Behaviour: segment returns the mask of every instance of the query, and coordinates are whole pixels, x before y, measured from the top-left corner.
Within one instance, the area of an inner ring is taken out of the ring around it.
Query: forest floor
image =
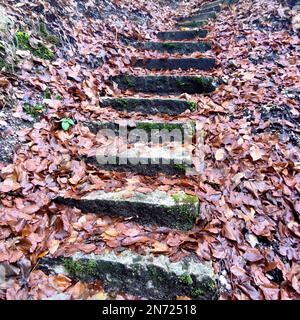
[[[71,255],[76,251],[99,253],[106,248],[118,251],[125,247],[138,253],[150,249],[153,254],[168,255],[173,262],[193,252],[202,260],[213,261],[214,270],[219,277],[219,299],[300,299],[299,237],[300,189],[300,109],[299,34],[292,23],[290,11],[278,0],[243,0],[221,11],[217,18],[208,23],[209,39],[215,43],[210,54],[216,57],[218,66],[215,70],[200,73],[222,78],[224,82],[211,95],[193,95],[192,99],[197,103],[197,109],[177,116],[163,116],[164,120],[194,120],[205,133],[205,167],[200,176],[184,177],[159,175],[154,177],[125,172],[105,172],[87,164],[79,157],[89,153],[96,143],[84,122],[89,120],[108,121],[120,119],[135,120],[139,119],[160,120],[161,116],[134,114],[98,107],[102,96],[119,96],[120,90],[108,80],[111,76],[122,74],[149,74],[154,72],[132,67],[137,58],[169,57],[168,54],[142,50],[132,45],[132,41],[155,40],[155,32],[173,29],[177,15],[187,16],[204,1],[92,0],[88,2],[56,0],[23,2],[9,0],[0,4],[0,171],[0,264],[9,280],[0,287],[0,299],[108,299],[142,299],[121,292],[112,297],[107,294],[100,283],[86,284],[63,275],[48,275],[37,269],[38,261],[47,255]],[[186,232],[160,227],[142,226],[132,221],[91,214],[82,215],[80,210],[56,204],[52,201],[62,190],[84,194],[93,190],[115,191],[121,188],[147,193],[156,190],[171,192],[182,190],[199,198],[201,205],[201,218],[191,231]],[[29,44],[22,48],[15,41],[16,33],[22,31],[30,35]],[[182,71],[175,70],[164,74],[199,74],[196,70]],[[62,130],[61,119],[71,119],[69,130]],[[134,94],[129,90],[125,95],[138,97],[151,95]],[[191,99],[186,93],[181,99]],[[11,150],[15,150],[10,164]]]

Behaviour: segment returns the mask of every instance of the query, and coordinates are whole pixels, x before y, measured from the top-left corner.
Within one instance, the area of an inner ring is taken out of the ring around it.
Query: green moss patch
[[[167,210],[169,214],[174,214],[175,211],[176,213],[176,221],[174,225],[176,228],[181,230],[186,231],[190,230],[193,226],[199,214],[198,209],[197,211],[196,207],[199,202],[198,198],[195,196],[189,195],[184,193],[184,192],[180,192],[178,193],[173,195],[172,198],[173,198],[175,203],[176,203],[176,206],[171,208]]]
[[[176,164],[175,163],[174,168],[183,174],[185,174],[187,166],[184,164]]]
[[[33,55],[39,58],[47,60],[50,60],[54,58],[54,55],[53,51],[48,48],[44,45],[40,43],[37,48],[33,50]]]
[[[191,111],[195,111],[197,108],[197,103],[193,101],[189,101],[187,102],[189,106],[189,108]]]
[[[19,32],[16,32],[15,36],[18,48],[22,50],[31,50],[31,47],[29,41],[30,37],[28,33],[21,31],[17,31]]]
[[[217,287],[215,281],[209,278],[208,277],[199,287],[191,289],[191,296],[194,298],[200,298],[204,296],[205,295],[212,295],[212,296],[216,295],[216,291]]]
[[[180,43],[172,42],[166,42],[162,44],[164,45],[163,46],[166,48],[172,49],[179,48],[182,46]]]
[[[151,132],[151,130],[161,130],[165,129],[169,131],[171,131],[175,129],[183,130],[183,125],[180,123],[162,123],[144,122],[140,122],[136,124],[136,128],[144,130],[148,132]]]
[[[30,37],[28,33],[22,31],[18,31],[15,35],[16,40],[17,44],[17,47],[22,50],[29,50],[35,56],[42,59],[49,60],[53,59],[54,55],[53,51],[40,42],[35,49],[30,46]]]
[[[199,197],[190,195],[183,193],[176,193],[178,194],[174,194],[172,197],[176,203],[178,203],[193,204],[198,203],[198,198]]]
[[[128,87],[134,87],[135,83],[132,77],[129,76],[125,76],[123,79],[123,80]]]
[[[210,77],[203,77],[199,76],[201,77],[195,77],[194,76],[193,81],[196,83],[200,86],[206,86],[211,84],[212,80],[212,78]]]
[[[129,101],[127,99],[119,98],[117,99],[115,99],[114,103],[117,107],[127,109],[129,106]]]
[[[70,259],[65,259],[64,262],[64,267],[68,273],[80,279],[85,278],[88,276],[96,276],[97,274],[97,262],[93,260],[81,260],[77,261]]]
[[[184,274],[180,276],[179,279],[182,283],[187,285],[191,285],[193,284],[193,280],[191,276],[192,275],[186,274]]]
[[[193,28],[200,27],[205,25],[209,22],[207,21],[194,21],[192,22],[188,22],[179,24],[180,27]]]

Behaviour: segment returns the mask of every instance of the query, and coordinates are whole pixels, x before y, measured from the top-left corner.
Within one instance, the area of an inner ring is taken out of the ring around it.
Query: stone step
[[[152,120],[135,120],[137,121],[121,119],[113,122],[86,121],[82,123],[87,126],[93,134],[97,134],[101,130],[105,129],[109,129],[113,131],[116,136],[123,136],[127,138],[133,130],[144,130],[147,134],[149,138],[157,134],[159,130],[167,130],[170,132],[177,129],[182,133],[191,136],[193,136],[195,132],[195,122],[170,121]]]
[[[203,20],[202,21],[210,19],[215,19],[217,16],[218,15],[214,12],[208,12],[206,13],[198,14],[187,17],[180,17],[176,19],[177,21],[182,22],[186,22],[199,21]]]
[[[202,6],[197,12],[197,14],[202,14],[212,12],[219,13],[221,11],[221,7],[220,4],[214,4],[214,5],[202,8]]]
[[[195,111],[197,106],[195,102],[177,99],[162,99],[132,98],[103,98],[102,100],[101,107],[111,107],[119,111],[135,112],[139,112],[145,114],[159,114],[178,115],[188,110]]]
[[[197,30],[175,31],[158,32],[157,35],[157,36],[159,39],[168,41],[169,40],[173,41],[186,40],[198,38],[204,38],[207,36],[208,32],[208,30],[206,29],[200,29],[202,30]]]
[[[144,175],[151,176],[161,173],[168,175],[188,175],[192,170],[192,151],[193,147],[192,142],[189,136],[184,136],[179,128],[171,131],[167,130],[161,131],[153,135],[152,139],[155,146],[147,143],[149,135],[147,131],[138,132],[134,131],[131,135],[129,141],[120,141],[116,147],[111,140],[108,145],[104,145],[98,148],[95,153],[86,158],[86,162],[103,170],[121,172],[132,172]],[[131,140],[139,138],[133,134],[142,134],[141,141],[130,144]],[[159,140],[163,141],[163,145],[159,145]],[[102,136],[107,137],[107,135]]]
[[[216,1],[209,2],[200,6],[200,10],[205,9],[206,9],[219,5],[226,4],[231,1],[229,0],[214,0]]]
[[[126,75],[124,76],[115,76],[110,79],[118,84],[119,89],[124,90],[132,90],[136,92],[151,93],[155,93],[160,95],[169,94],[176,94],[187,93],[191,94],[198,93],[209,93],[214,91],[216,87],[216,83],[212,77],[204,76],[176,76],[172,75],[166,76],[159,75],[135,76]]]
[[[214,0],[216,1],[209,2],[200,6],[200,11],[213,8],[214,7],[224,5],[231,5],[236,3],[240,0]]]
[[[173,53],[190,54],[196,52],[204,52],[212,49],[212,42],[203,41],[201,42],[148,42],[140,43],[139,47],[145,50],[149,50],[162,52]]]
[[[200,6],[201,10],[202,8],[204,9],[216,6],[217,5],[230,5],[238,2],[240,0],[214,0],[216,1],[209,2],[204,4]]]
[[[81,198],[69,197],[59,197],[55,199],[56,203],[78,208],[84,213],[91,213],[105,215],[113,217],[133,218],[138,223],[145,225],[153,225],[164,226],[181,230],[187,231],[192,228],[200,214],[200,207],[198,197],[186,194],[181,191],[176,194],[172,195],[162,191],[154,191],[146,194],[135,191],[124,190],[113,192],[106,192],[102,190],[98,190],[89,193]]]
[[[198,28],[203,26],[209,23],[208,22],[207,20],[201,20],[199,21],[185,22],[181,23],[177,23],[176,26],[179,28]]]
[[[106,250],[98,254],[86,254],[78,252],[67,258],[62,256],[56,258],[46,257],[41,259],[38,264],[38,268],[48,274],[56,275],[61,274],[79,281],[91,283],[101,281],[106,292],[110,293],[119,292],[123,292],[153,300],[171,299],[174,300],[180,296],[186,296],[193,299],[208,300],[212,300],[217,298],[217,291],[216,276],[214,273],[211,262],[204,262],[194,255],[187,256],[177,262],[173,262],[165,255],[154,256],[151,252],[144,255],[135,253],[131,250],[126,249],[120,253]]]
[[[181,70],[195,69],[207,71],[215,67],[216,60],[212,58],[170,58],[166,59],[140,59],[135,63],[134,67],[139,67],[152,70],[166,70],[183,69]]]

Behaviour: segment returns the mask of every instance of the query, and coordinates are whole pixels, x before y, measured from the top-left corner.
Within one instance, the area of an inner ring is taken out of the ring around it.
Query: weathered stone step
[[[169,70],[180,69],[185,70],[192,69],[205,70],[203,71],[211,70],[216,65],[216,60],[212,58],[170,58],[166,59],[138,59],[134,66],[152,70]]]
[[[113,122],[107,122],[89,121],[83,122],[90,130],[92,133],[97,134],[101,130],[105,129],[109,129],[113,131],[116,136],[122,136],[128,138],[134,129],[142,130],[146,132],[148,136],[148,142],[150,142],[150,137],[156,136],[162,130],[168,130],[169,133],[173,130],[180,130],[181,133],[186,135],[193,136],[195,132],[195,123],[191,121],[190,122],[174,121],[168,121],[168,122],[156,120],[136,120],[136,121],[120,119]],[[131,140],[134,141],[133,137]]]
[[[176,26],[179,28],[198,28],[203,26],[209,23],[208,22],[207,20],[201,20],[199,21],[185,22],[181,23],[177,23]]]
[[[120,111],[135,112],[139,112],[145,114],[162,114],[177,115],[182,113],[188,110],[195,111],[196,107],[196,103],[192,101],[188,101],[177,99],[158,99],[136,98],[103,98],[101,106],[104,107],[111,107],[115,109]]]
[[[203,29],[201,30],[197,30],[175,31],[158,32],[157,35],[158,38],[162,40],[175,40],[173,41],[182,40],[186,40],[198,38],[204,38],[207,36],[208,32],[208,30],[207,29]]]
[[[105,251],[99,254],[86,254],[78,252],[70,257],[44,258],[39,261],[38,268],[48,274],[62,274],[74,279],[90,283],[101,281],[106,292],[123,292],[150,299],[175,299],[179,296],[187,296],[194,299],[209,300],[217,299],[217,292],[216,277],[210,262],[203,262],[193,255],[184,258],[176,262],[172,262],[166,255],[155,256],[149,253],[145,255],[141,255],[129,250],[125,250],[120,253]]]
[[[201,42],[145,42],[140,44],[140,47],[145,50],[151,50],[155,51],[173,53],[190,54],[194,52],[204,52],[212,49],[212,42],[203,41]]]
[[[227,5],[225,4],[230,5],[238,2],[240,0],[214,0],[216,1],[209,2],[200,6],[200,9],[205,9],[213,7],[217,5],[223,5],[221,4]]]
[[[221,7],[220,4],[213,4],[213,5],[202,8],[201,6],[200,10],[197,11],[197,14],[202,14],[206,13],[211,12],[219,13],[221,11]]]
[[[159,173],[163,173],[166,175],[178,175],[189,174],[192,169],[192,145],[191,140],[188,146],[184,146],[183,142],[188,143],[189,137],[184,138],[180,129],[175,129],[170,131],[166,130],[160,132],[153,136],[154,144],[156,141],[156,145],[147,145],[146,141],[149,135],[147,131],[139,132],[134,132],[134,134],[141,134],[142,138],[141,142],[133,143],[133,145],[129,147],[127,141],[120,146],[115,148],[110,145],[98,148],[96,154],[86,158],[86,162],[106,171],[129,172],[133,172],[150,176]],[[158,145],[159,140],[163,141],[164,145]],[[138,138],[131,135],[131,139]]]
[[[92,213],[106,215],[114,217],[134,218],[134,221],[144,225],[159,225],[186,231],[191,229],[199,216],[200,212],[199,201],[197,197],[185,194],[184,192],[179,192],[171,197],[167,192],[159,191],[154,191],[150,193],[142,193],[135,191],[123,190],[115,192],[109,192],[107,193],[102,190],[96,190],[78,199],[71,197],[59,197],[54,200],[58,203],[78,208],[84,213]]]
[[[177,21],[182,22],[200,21],[202,21],[210,19],[215,19],[217,16],[218,15],[214,12],[208,12],[206,13],[198,14],[187,17],[181,17],[176,19]]]
[[[209,2],[200,6],[200,10],[206,9],[219,5],[225,4],[231,1],[229,0],[214,0],[216,1]]]
[[[214,91],[216,87],[216,83],[212,77],[202,76],[157,76],[153,75],[145,76],[134,76],[127,75],[123,76],[118,76],[112,77],[112,81],[116,82],[121,90],[126,90],[130,89],[136,92],[151,93],[155,93],[161,95],[167,94],[196,93],[209,93]]]

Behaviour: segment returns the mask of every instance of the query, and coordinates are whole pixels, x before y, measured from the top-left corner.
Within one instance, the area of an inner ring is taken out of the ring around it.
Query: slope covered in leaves
[[[174,24],[174,15],[185,15],[195,10],[203,1],[190,1],[176,5],[169,2],[145,1],[90,1],[92,9],[99,5],[99,11],[80,7],[80,1],[68,2],[69,6],[58,0],[45,2],[33,1],[30,5],[20,2],[16,7],[13,0],[2,4],[7,16],[14,17],[14,28],[6,39],[19,30],[27,30],[30,34],[30,47],[35,48],[41,40],[57,55],[53,60],[41,59],[33,55],[32,50],[17,50],[18,62],[15,72],[4,71],[0,81],[4,112],[22,120],[31,120],[33,124],[17,132],[22,147],[16,151],[13,164],[1,164],[0,201],[0,261],[11,278],[6,288],[2,288],[1,297],[5,299],[42,299],[60,295],[62,299],[107,298],[100,284],[86,285],[63,276],[48,276],[35,268],[39,259],[47,254],[68,256],[77,251],[98,253],[105,248],[118,250],[129,248],[143,254],[147,248],[155,254],[165,254],[176,260],[193,252],[205,260],[213,260],[215,270],[219,277],[220,299],[299,299],[299,236],[300,188],[299,141],[299,36],[293,30],[278,1],[257,0],[241,1],[230,9],[224,9],[217,18],[209,24],[210,37],[216,45],[210,54],[217,56],[219,67],[209,74],[223,78],[223,84],[210,96],[193,96],[199,106],[195,112],[188,111],[176,119],[197,119],[199,129],[205,129],[205,167],[201,176],[186,178],[158,176],[150,177],[129,173],[111,173],[96,170],[81,161],[81,156],[89,153],[96,144],[95,137],[84,124],[85,120],[138,119],[145,117],[98,108],[99,101],[103,95],[118,96],[119,90],[107,81],[109,76],[127,72],[139,74],[150,72],[131,67],[136,58],[146,56],[168,56],[151,52],[143,52],[131,45],[129,40],[155,39],[155,31],[171,29]],[[61,191],[81,194],[98,189],[110,191],[125,187],[129,192],[135,190],[146,193],[156,189],[171,192],[179,190],[198,196],[201,202],[201,219],[191,232],[183,233],[165,228],[143,227],[132,222],[89,214],[84,216],[77,210],[56,205],[51,200]],[[55,46],[34,31],[35,21],[44,20],[50,32],[60,38],[60,46]],[[35,106],[39,102],[45,107],[34,121],[24,110],[25,103]],[[59,120],[63,118],[73,119],[77,123],[66,132],[61,129]],[[191,70],[166,72],[182,74],[197,73]],[[135,299],[129,295],[118,294],[116,298]],[[10,130],[7,116],[5,130]],[[146,116],[149,120],[158,116]]]

